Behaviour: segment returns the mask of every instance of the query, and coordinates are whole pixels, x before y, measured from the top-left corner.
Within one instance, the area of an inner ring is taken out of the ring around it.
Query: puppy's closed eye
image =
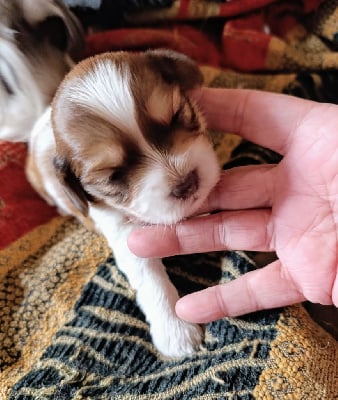
[[[125,168],[121,167],[117,167],[113,169],[109,176],[109,182],[112,183],[117,183],[125,179],[126,175],[127,172]]]

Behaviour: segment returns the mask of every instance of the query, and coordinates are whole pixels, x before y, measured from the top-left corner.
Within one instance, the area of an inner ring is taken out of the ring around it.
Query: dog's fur
[[[202,77],[196,65],[188,58],[180,54],[164,50],[139,53],[108,53],[84,60],[68,74],[58,90],[50,109],[37,123],[32,134],[27,174],[34,187],[48,200],[64,212],[78,217],[84,222],[92,221],[96,230],[104,235],[112,249],[118,266],[126,275],[137,294],[137,300],[150,324],[153,342],[162,354],[169,356],[183,356],[192,352],[201,341],[202,333],[199,326],[180,320],[176,315],[174,309],[178,294],[168,277],[160,259],[141,259],[132,254],[127,245],[127,235],[138,224],[172,224],[196,213],[219,178],[219,167],[201,114],[188,93],[202,83]]]
[[[0,140],[27,141],[34,123],[50,103],[60,82],[74,64],[83,48],[83,34],[81,26],[75,17],[60,0],[0,0]]]

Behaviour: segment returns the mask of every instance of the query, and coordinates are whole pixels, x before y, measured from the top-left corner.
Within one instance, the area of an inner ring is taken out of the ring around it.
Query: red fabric
[[[231,0],[233,1],[223,3],[221,6],[221,10],[220,15],[223,16],[234,16],[246,13],[255,10],[262,8],[272,3],[276,2],[276,0]]]
[[[45,223],[57,214],[55,209],[47,205],[45,201],[37,194],[27,181],[25,175],[24,168],[27,151],[25,144],[16,143],[0,142],[0,249],[5,247],[38,225]]]
[[[249,71],[266,70],[268,67],[266,63],[271,39],[275,36],[282,40],[287,44],[287,34],[298,25],[301,25],[306,14],[318,8],[322,0],[307,0],[302,1],[282,1],[274,4],[267,8],[263,8],[257,12],[231,20],[225,23],[223,31],[221,55],[221,63],[223,67],[232,68],[241,71]]]
[[[289,34],[296,26],[304,23],[304,18],[311,12],[318,8],[322,0],[287,1],[264,0],[235,0],[206,8],[209,2],[201,2],[200,6],[206,13],[205,17],[213,16],[218,25],[223,16],[233,16],[233,18],[224,19],[223,32],[216,37],[206,29],[198,29],[186,24],[177,23],[171,27],[163,26],[163,20],[167,14],[169,20],[175,19],[177,21],[201,18],[200,9],[197,3],[190,0],[180,0],[178,10],[162,14],[157,17],[150,13],[150,23],[162,22],[162,26],[157,25],[152,27],[116,29],[93,34],[87,37],[87,56],[109,51],[124,50],[144,50],[150,48],[164,47],[184,53],[199,63],[242,71],[263,71],[269,68],[267,61],[269,56],[271,39],[275,36],[287,44]]]
[[[277,1],[278,0],[231,0],[231,1],[220,3],[218,4],[219,8],[217,15],[213,14],[209,14],[208,16],[229,17],[246,13],[266,6]],[[190,10],[195,10],[200,6],[196,2],[196,0],[180,0],[178,13],[175,16],[175,20],[185,20],[193,18],[195,14]],[[217,9],[217,7],[213,6],[212,9]]]
[[[264,69],[267,56],[269,43],[271,39],[270,35],[264,33],[265,18],[263,12],[261,12],[230,21],[224,25],[222,41],[222,65],[231,68],[243,70],[257,70]]]
[[[169,48],[185,54],[202,64],[208,64],[214,66],[220,66],[220,55],[219,50],[215,44],[203,33],[199,30],[187,25],[180,25],[170,28],[138,28],[118,29],[100,32],[87,36],[86,56],[90,56],[107,51],[128,50],[132,51],[141,50],[145,50],[151,48]]]

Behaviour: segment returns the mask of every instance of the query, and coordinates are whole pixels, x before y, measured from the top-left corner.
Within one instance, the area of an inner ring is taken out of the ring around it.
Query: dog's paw
[[[151,333],[154,344],[163,355],[169,357],[183,357],[192,354],[197,349],[201,342],[203,337],[202,330],[200,326],[196,324],[192,324],[175,317],[176,318],[171,318],[164,323],[156,323],[151,326]]]

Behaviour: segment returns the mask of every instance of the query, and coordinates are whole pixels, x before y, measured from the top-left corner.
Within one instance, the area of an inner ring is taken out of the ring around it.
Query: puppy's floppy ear
[[[57,177],[62,185],[66,194],[72,203],[84,216],[88,216],[88,201],[93,199],[83,188],[79,178],[75,174],[71,166],[70,162],[65,159],[55,155],[53,162]]]
[[[22,0],[17,4],[20,4],[23,19],[26,21],[35,32],[35,34],[43,38],[47,38],[53,46],[64,52],[68,52],[73,59],[78,60],[80,57],[84,47],[84,33],[80,23],[75,16],[65,5],[62,0]]]
[[[160,72],[165,81],[170,84],[177,84],[184,90],[190,90],[202,85],[203,81],[203,75],[195,62],[185,55],[171,50],[163,49],[158,49],[156,50],[149,50],[145,53],[147,56],[150,64],[154,70]]]

